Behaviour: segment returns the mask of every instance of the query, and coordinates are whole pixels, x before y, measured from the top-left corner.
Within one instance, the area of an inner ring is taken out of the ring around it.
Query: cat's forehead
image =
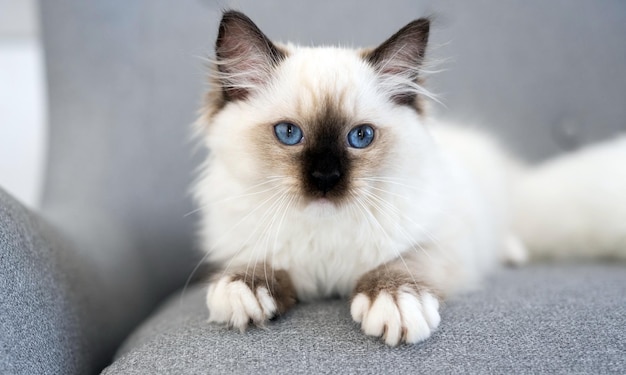
[[[317,117],[322,113],[334,113],[333,117],[351,118],[368,116],[367,108],[372,108],[377,101],[375,84],[376,76],[372,68],[362,58],[358,50],[345,49],[333,47],[325,47],[309,48],[286,46],[289,52],[288,56],[279,68],[278,79],[276,89],[282,97],[281,101],[287,104],[300,115],[313,115]]]
[[[296,78],[300,83],[313,92],[320,93],[326,91],[345,91],[364,81],[369,76],[373,76],[373,72],[360,57],[357,51],[330,47],[320,47],[316,48],[294,48],[290,51],[289,56],[283,63],[282,72],[291,79]]]
[[[362,74],[367,71],[371,71],[367,63],[362,57],[360,50],[337,47],[333,46],[325,47],[303,47],[290,45],[283,46],[288,50],[288,56],[284,62],[284,65],[299,70],[301,74],[315,75],[319,74],[326,75],[340,74],[349,76],[342,78],[353,78]]]

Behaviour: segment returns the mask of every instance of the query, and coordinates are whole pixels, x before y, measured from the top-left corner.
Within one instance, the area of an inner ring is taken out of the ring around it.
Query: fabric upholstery
[[[91,351],[83,331],[90,331],[85,314],[88,310],[88,293],[95,291],[90,286],[89,264],[76,253],[60,234],[39,217],[28,210],[0,189],[0,374],[83,373],[95,370],[89,363],[97,354]]]
[[[172,297],[128,339],[118,354],[119,358],[102,373],[107,374],[197,374],[258,373],[289,374],[307,373],[328,374],[354,373],[365,374],[410,373],[486,373],[509,374],[532,373],[622,373],[626,368],[626,273],[623,265],[542,265],[501,271],[487,282],[484,288],[448,301],[443,305],[441,326],[429,340],[413,346],[387,347],[378,339],[364,336],[350,317],[347,302],[339,300],[318,302],[299,306],[279,319],[270,323],[266,329],[250,329],[245,334],[207,323],[208,315],[204,301],[205,288],[199,286]]]
[[[203,81],[201,55],[207,43],[203,35],[210,27],[204,18],[212,8],[188,1],[189,6],[172,6],[166,2],[102,2],[86,3],[79,0],[63,0],[56,2],[41,1],[42,31],[48,76],[50,139],[46,185],[44,190],[43,207],[47,217],[82,242],[102,265],[117,270],[118,276],[130,278],[129,283],[144,283],[143,297],[149,306],[181,285],[197,259],[193,246],[195,216],[186,214],[193,210],[189,192],[195,164],[193,143],[190,139],[191,129],[201,96]],[[124,257],[141,259],[141,268],[132,267],[133,276],[116,268]]]

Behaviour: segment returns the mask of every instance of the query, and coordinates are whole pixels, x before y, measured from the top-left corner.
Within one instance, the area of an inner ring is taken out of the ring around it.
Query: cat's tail
[[[513,225],[514,232],[523,242],[532,258],[586,258],[593,257],[626,259],[626,135],[613,140],[593,145],[576,152],[564,155],[534,167],[521,171],[514,188],[513,212],[514,216]]]

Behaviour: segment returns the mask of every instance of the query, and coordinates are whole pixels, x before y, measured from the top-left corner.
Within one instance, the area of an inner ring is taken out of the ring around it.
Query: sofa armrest
[[[22,374],[49,373],[89,373],[94,371],[94,353],[89,350],[88,340],[84,328],[86,311],[82,311],[89,290],[88,279],[89,268],[64,238],[40,217],[23,206],[0,188],[0,373]]]

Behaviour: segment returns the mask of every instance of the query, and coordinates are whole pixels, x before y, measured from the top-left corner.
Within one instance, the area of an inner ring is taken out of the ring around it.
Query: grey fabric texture
[[[0,374],[85,374],[96,373],[110,361],[119,343],[153,306],[144,295],[147,290],[139,276],[145,265],[131,253],[121,253],[105,262],[94,251],[124,243],[121,238],[105,238],[112,233],[103,225],[94,225],[94,216],[87,222],[95,226],[89,229],[85,218],[78,215],[72,229],[99,231],[104,244],[91,246],[78,236],[72,236],[38,214],[31,212],[0,189]],[[127,246],[118,248],[122,250],[131,248]]]
[[[91,251],[106,250],[105,246],[125,245],[121,238],[107,239],[104,246],[91,245],[77,236],[72,236],[40,215],[28,210],[0,189],[0,374],[83,374],[96,373],[109,362],[118,345],[128,332],[151,307],[142,296],[147,291],[137,274],[143,270],[143,262],[133,258],[133,253],[122,253],[106,262]],[[79,215],[72,229],[80,228],[86,232],[99,230],[103,240],[112,232],[103,225],[94,225],[93,216],[89,222],[94,228],[88,227]]]
[[[81,333],[90,331],[88,312],[96,312],[89,308],[90,293],[97,292],[92,287],[89,261],[81,257],[65,240],[62,236],[39,217],[26,209],[0,188],[0,374],[83,373],[95,370],[88,362],[95,355],[93,343],[85,339],[89,335]]]
[[[326,301],[300,305],[284,316],[270,323],[266,329],[253,328],[243,334],[206,322],[205,288],[197,286],[182,295],[174,295],[130,337],[119,353],[119,358],[102,373],[107,374],[294,374],[301,373],[340,374],[435,373],[466,374],[578,373],[619,374],[626,370],[626,274],[622,265],[572,265],[562,266],[541,265],[500,271],[482,289],[450,300],[443,305],[441,326],[429,340],[413,346],[387,347],[378,339],[365,336],[351,319],[347,302],[342,300]]]
[[[2,297],[2,371],[10,373],[94,373],[107,364],[122,341],[164,297],[181,288],[199,257],[194,247],[194,214],[188,189],[202,153],[194,151],[189,129],[201,100],[204,82],[204,57],[210,56],[221,8],[234,6],[247,12],[271,38],[312,44],[375,45],[413,18],[434,13],[430,59],[451,59],[436,66],[447,70],[427,79],[446,105],[433,108],[444,117],[471,121],[489,129],[528,160],[537,160],[624,130],[626,75],[621,74],[626,63],[626,2],[588,2],[583,0],[486,2],[445,2],[401,0],[383,2],[350,0],[307,2],[237,0],[233,2],[202,0],[171,2],[166,0],[85,2],[80,0],[40,1],[49,95],[50,137],[42,211],[35,215],[1,192],[0,236]],[[315,317],[326,313],[347,320],[337,301],[311,306]],[[251,336],[213,335],[215,348],[232,346],[231,338],[242,345]],[[132,350],[131,339],[116,366],[124,366],[140,352]],[[610,311],[596,317],[598,330],[612,326]],[[334,332],[340,328],[320,324],[317,329],[308,324],[306,333]],[[326,347],[343,348],[342,335],[325,340]],[[606,273],[597,269],[598,282],[609,282],[614,269],[609,267]],[[393,352],[369,343],[398,361],[409,349]],[[193,327],[179,326],[180,334],[190,332],[186,342],[193,348]],[[291,315],[314,321],[301,307]],[[564,335],[558,345],[570,345],[573,336]],[[182,315],[178,318],[192,324],[199,317]],[[356,334],[349,340],[354,344],[363,342]],[[501,336],[486,342],[501,344]],[[293,360],[286,354],[281,355],[288,364]]]

